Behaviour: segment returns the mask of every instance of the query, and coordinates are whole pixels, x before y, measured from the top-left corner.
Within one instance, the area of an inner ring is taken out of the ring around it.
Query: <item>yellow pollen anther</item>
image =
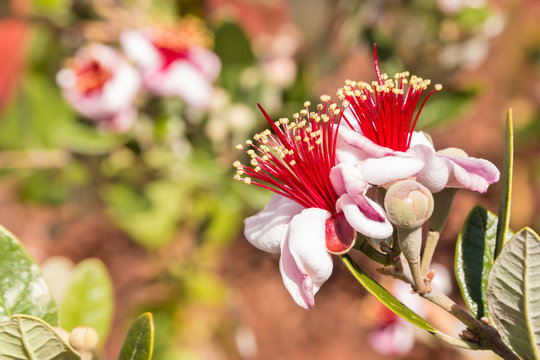
[[[241,166],[242,165],[240,161],[237,160],[233,162],[233,167],[237,168]]]
[[[289,163],[290,166],[294,166],[296,163],[296,161],[295,160],[291,160]]]
[[[244,148],[242,144],[239,144],[234,147],[238,150],[242,150]]]
[[[308,101],[304,102],[304,107],[308,107],[312,104]]]
[[[440,84],[436,84],[434,87],[436,91],[440,91],[442,89],[442,85]]]
[[[249,185],[250,183],[251,185],[251,180],[252,182],[251,178],[247,177],[243,179],[244,183]]]

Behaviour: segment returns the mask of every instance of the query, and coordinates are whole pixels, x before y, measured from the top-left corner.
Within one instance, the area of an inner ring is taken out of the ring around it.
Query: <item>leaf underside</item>
[[[540,276],[540,237],[529,228],[525,228],[515,235],[503,248],[493,267],[488,279],[487,294],[487,299],[491,317],[498,330],[513,350],[524,359],[540,359],[540,284],[538,280]]]
[[[9,322],[0,323],[0,359],[27,360],[80,360],[80,357],[65,343],[61,339],[51,327],[41,319],[35,317],[24,315],[14,315]]]

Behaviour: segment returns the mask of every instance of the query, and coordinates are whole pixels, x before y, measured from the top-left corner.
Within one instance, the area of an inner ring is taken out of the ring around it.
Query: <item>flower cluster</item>
[[[208,49],[212,44],[212,37],[201,21],[194,18],[188,18],[171,25],[155,25],[137,29],[126,29],[120,35],[120,43],[124,53],[113,47],[97,43],[92,43],[80,49],[73,58],[68,60],[64,68],[58,72],[57,81],[67,102],[82,115],[96,122],[99,127],[114,131],[124,131],[130,128],[137,116],[136,99],[142,88],[151,95],[160,97],[175,96],[180,97],[190,106],[197,108],[205,108],[210,105],[209,101],[213,90],[212,83],[217,77],[221,68],[221,63],[218,57]]]
[[[332,254],[344,254],[354,246],[357,233],[376,247],[380,240],[390,238],[399,224],[387,216],[381,196],[392,184],[406,180],[414,184],[411,200],[415,207],[416,192],[427,193],[426,204],[430,209],[419,223],[424,223],[433,211],[431,193],[437,193],[447,188],[466,188],[474,191],[485,192],[490,184],[498,181],[499,173],[495,166],[486,160],[469,157],[461,150],[452,148],[436,151],[426,134],[414,130],[421,111],[428,97],[443,87],[438,84],[423,97],[430,84],[429,80],[403,73],[396,74],[393,80],[380,72],[375,48],[374,56],[376,79],[373,83],[347,81],[337,94],[342,101],[342,108],[330,101],[330,96],[321,96],[322,104],[317,105],[317,111],[311,112],[308,104],[290,120],[285,118],[275,121],[261,108],[271,127],[236,148],[244,150],[251,159],[249,165],[234,162],[237,172],[235,179],[268,189],[276,193],[264,210],[245,220],[245,234],[247,239],[258,248],[271,253],[281,253],[280,268],[285,286],[298,304],[309,309],[314,305],[314,295],[332,273]],[[410,268],[415,276],[416,269]]]

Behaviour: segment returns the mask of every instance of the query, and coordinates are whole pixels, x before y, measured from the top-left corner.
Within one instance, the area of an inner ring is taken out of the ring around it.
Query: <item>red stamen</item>
[[[378,61],[376,45],[374,44],[374,65],[377,80],[370,85],[364,82],[357,82],[347,81],[345,87],[338,91],[338,95],[352,111],[357,126],[365,137],[377,144],[398,151],[406,151],[410,146],[411,138],[420,114],[428,98],[436,91],[441,89],[441,85],[435,85],[435,89],[426,95],[417,112],[416,109],[422,94],[431,82],[414,76],[408,79],[408,72],[394,75],[394,80],[388,79],[387,74],[381,74]],[[353,119],[344,119],[351,129],[355,128],[351,122]],[[407,82],[409,86],[405,89]]]
[[[309,103],[305,104],[306,108],[299,113],[294,115],[294,120],[280,119],[275,123],[262,107],[258,104],[259,108],[270,125],[271,130],[266,130],[254,136],[253,141],[247,141],[247,149],[242,145],[237,146],[245,151],[252,159],[249,167],[238,162],[234,164],[237,169],[236,179],[265,188],[290,199],[307,208],[320,208],[335,214],[335,205],[338,197],[330,181],[330,169],[335,166],[335,155],[337,131],[342,115],[334,104],[328,105],[329,98],[323,97],[325,103],[318,106],[318,112],[309,112]]]
[[[87,60],[74,60],[73,69],[76,75],[76,86],[78,91],[82,94],[86,96],[101,92],[105,83],[112,78],[112,73],[106,69],[95,59],[91,59]]]

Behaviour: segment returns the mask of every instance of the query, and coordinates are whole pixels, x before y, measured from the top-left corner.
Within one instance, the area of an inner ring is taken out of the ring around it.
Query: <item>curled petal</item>
[[[362,198],[370,186],[364,179],[360,171],[357,167],[343,163],[337,165],[331,169],[330,178],[335,191],[338,196],[339,196],[347,192],[351,197],[362,196]]]
[[[310,208],[293,217],[289,227],[289,232],[281,248],[280,269],[285,286],[297,304],[307,309],[311,309],[314,305],[314,296],[324,282],[330,277],[333,267],[331,256],[327,251],[325,237],[325,224],[330,215],[328,211],[315,208]]]
[[[438,192],[447,187],[456,188],[464,188],[482,193],[486,192],[489,185],[498,181],[500,175],[498,169],[489,161],[482,159],[465,156],[456,156],[434,151],[434,149],[424,145],[416,145],[406,152],[420,158],[425,162],[425,166],[417,175],[417,181],[421,183],[434,193]]]
[[[361,134],[341,126],[338,135],[338,139],[336,153],[338,163],[343,164],[349,164],[357,167],[362,178],[369,183],[375,185],[382,185],[394,181],[408,178],[415,175],[424,165],[423,161],[408,154],[380,146],[376,144]],[[419,139],[426,136],[416,135]]]
[[[362,203],[358,203],[353,200],[350,195],[344,193],[338,200],[336,204],[337,211],[343,211],[348,222],[357,231],[366,236],[377,239],[384,239],[392,235],[393,228],[389,221],[386,218],[385,213],[382,207],[372,200],[366,197]],[[376,214],[377,218],[374,220]]]
[[[447,187],[464,188],[482,193],[486,192],[489,185],[498,181],[500,174],[498,169],[490,162],[484,159],[469,157],[461,157],[449,155],[438,155],[441,157],[450,162],[452,167],[452,175],[449,180]]]
[[[451,169],[451,164],[447,161],[437,156],[433,148],[423,145],[417,145],[410,148],[407,152],[408,154],[412,154],[425,162],[425,166],[416,176],[416,180],[428,188],[433,193],[439,192],[447,186],[449,180]]]
[[[275,194],[263,210],[256,214],[244,220],[245,229],[244,233],[248,241],[256,247],[264,251],[272,253],[279,253],[281,249],[281,245],[284,241],[287,233],[289,224],[294,216],[300,213],[304,208],[295,202],[285,197]]]
[[[383,185],[398,180],[406,179],[418,173],[424,166],[424,162],[420,159],[408,156],[402,153],[397,153],[401,155],[393,156],[388,156],[381,158],[373,158],[365,160],[362,164],[362,169],[361,171],[365,179],[371,184],[378,185]]]
[[[338,136],[336,154],[339,162],[341,162],[340,157],[349,158],[352,156],[358,161],[360,161],[374,157],[378,158],[391,155],[395,153],[394,150],[376,144],[358,132],[351,130],[344,126],[340,126]]]

